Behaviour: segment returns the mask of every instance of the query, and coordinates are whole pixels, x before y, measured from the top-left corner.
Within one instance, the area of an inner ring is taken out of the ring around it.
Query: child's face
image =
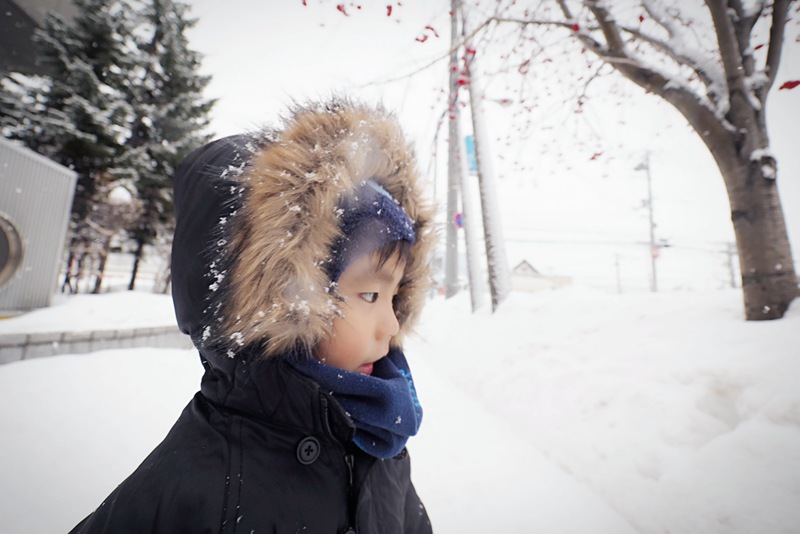
[[[327,364],[344,370],[366,374],[372,374],[372,364],[383,357],[388,353],[390,341],[399,331],[399,324],[394,312],[393,299],[397,293],[405,265],[398,262],[397,256],[392,257],[378,269],[378,254],[365,254],[353,261],[341,275],[338,282],[339,293],[344,299],[342,310],[345,316],[334,319],[332,334],[321,342],[314,352],[314,356]]]

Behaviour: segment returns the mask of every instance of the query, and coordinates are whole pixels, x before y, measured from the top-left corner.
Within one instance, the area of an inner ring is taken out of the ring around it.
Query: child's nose
[[[399,331],[399,322],[395,314],[394,307],[390,306],[382,311],[382,314],[379,333],[381,338],[390,338],[396,336]]]

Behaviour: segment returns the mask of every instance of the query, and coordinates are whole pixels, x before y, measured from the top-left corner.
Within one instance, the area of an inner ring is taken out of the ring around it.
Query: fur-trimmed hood
[[[199,347],[217,346],[233,356],[241,347],[252,347],[265,356],[312,348],[329,332],[334,318],[341,313],[339,297],[325,270],[331,246],[340,235],[341,201],[367,180],[375,180],[397,201],[414,223],[416,241],[399,291],[396,310],[401,330],[391,345],[398,346],[417,320],[430,285],[429,259],[436,239],[432,227],[433,211],[425,200],[413,153],[394,118],[383,110],[339,100],[319,105],[294,108],[279,129],[218,140],[190,154],[177,170],[175,180],[176,228],[172,260],[173,294],[179,325]]]

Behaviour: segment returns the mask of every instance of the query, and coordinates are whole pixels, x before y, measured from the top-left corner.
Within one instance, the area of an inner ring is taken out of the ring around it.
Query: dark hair
[[[376,266],[376,270],[380,269],[397,253],[397,265],[410,263],[412,256],[412,250],[413,244],[407,240],[403,239],[399,239],[388,242],[380,248],[374,251],[373,254],[377,254],[378,261]]]

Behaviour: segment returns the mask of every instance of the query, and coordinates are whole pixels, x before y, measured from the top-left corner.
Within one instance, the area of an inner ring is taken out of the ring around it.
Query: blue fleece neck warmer
[[[375,363],[372,376],[347,371],[330,366],[312,358],[289,358],[290,364],[303,374],[314,380],[325,390],[329,391],[351,418],[356,428],[354,440],[357,446],[374,457],[386,459],[398,455],[404,448],[409,437],[417,433],[422,419],[422,411],[407,362],[402,351],[392,348],[388,355]]]

